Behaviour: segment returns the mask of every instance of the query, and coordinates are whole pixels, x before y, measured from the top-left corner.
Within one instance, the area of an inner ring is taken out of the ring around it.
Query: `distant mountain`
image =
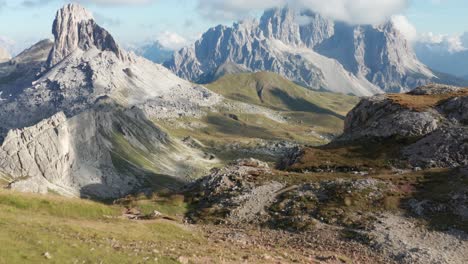
[[[468,47],[463,47],[468,44],[461,41],[462,37],[459,39],[455,37],[450,38],[448,37],[440,37],[435,40],[429,39],[420,41],[415,44],[415,50],[417,55],[420,60],[434,70],[465,78],[468,73]],[[467,37],[468,33],[466,33]]]
[[[181,49],[164,65],[181,77],[197,82],[207,82],[207,76],[214,76],[219,67],[227,62],[236,64],[251,71],[268,71],[275,72],[297,83],[313,89],[360,95],[368,95],[385,92],[399,92],[406,91],[431,81],[441,82],[428,67],[419,61],[410,46],[391,21],[379,26],[352,26],[339,22],[332,21],[312,12],[297,12],[289,8],[267,10],[259,21],[254,20],[235,23],[232,27],[220,26],[209,29],[193,46]],[[306,17],[307,23],[297,23]]]
[[[136,54],[154,62],[160,64],[170,59],[175,51],[167,48],[163,46],[158,42],[160,41],[156,41],[151,43],[140,46],[133,49],[133,50]]]

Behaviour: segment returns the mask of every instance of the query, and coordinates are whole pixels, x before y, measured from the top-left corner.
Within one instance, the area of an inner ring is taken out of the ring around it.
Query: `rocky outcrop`
[[[403,92],[432,81],[445,82],[445,80],[439,79],[424,65],[419,62],[409,44],[391,21],[379,26],[362,25],[354,26],[339,22],[334,22],[310,11],[299,11],[289,8],[267,10],[259,21],[247,21],[236,23],[231,27],[221,26],[210,29],[191,47],[184,48],[175,54],[173,59],[164,64],[181,77],[198,82],[206,82],[206,76],[212,76],[218,67],[227,62],[242,65],[251,71],[270,71],[278,73],[291,80],[313,89],[325,89],[330,91],[360,95],[369,95],[385,92]]]
[[[400,138],[405,138],[417,141],[402,149],[402,158],[408,161],[414,167],[453,167],[464,166],[468,164],[468,89],[450,86],[432,85],[420,87],[407,94],[395,95],[382,95],[364,99],[346,116],[344,134],[337,140],[346,142],[358,140]]]
[[[77,4],[68,4],[57,12],[53,25],[52,32],[56,40],[53,49],[50,54],[47,63],[49,67],[52,67],[61,61],[76,50],[79,49],[86,51],[94,47],[103,51],[112,51],[119,59],[124,59],[126,55],[124,53],[119,47],[111,35],[107,31],[96,24],[90,12]]]
[[[142,112],[136,109],[130,110],[104,106],[100,108],[84,112],[69,119],[63,113],[59,113],[31,127],[21,129],[11,130],[0,147],[0,171],[7,176],[12,189],[24,191],[45,193],[52,190],[63,195],[74,196],[88,196],[102,198],[120,197],[131,192],[149,187],[148,178],[155,180],[162,175],[178,175],[180,178],[168,178],[160,187],[172,188],[182,182],[187,174],[193,175],[203,171],[203,165],[214,161],[203,160],[203,155],[173,139],[147,119]]]
[[[366,137],[381,137],[386,138],[394,136],[409,137],[414,137],[427,135],[437,129],[440,124],[438,112],[432,109],[423,112],[413,111],[391,101],[386,94],[362,99],[360,103],[346,116],[344,132],[342,139],[351,140]]]

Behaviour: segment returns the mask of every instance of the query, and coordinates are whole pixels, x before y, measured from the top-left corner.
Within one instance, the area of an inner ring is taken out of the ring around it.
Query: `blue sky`
[[[82,4],[93,12],[97,21],[106,28],[122,43],[138,43],[158,38],[164,38],[174,42],[190,41],[210,27],[220,23],[229,24],[235,19],[248,16],[258,16],[265,3],[277,4],[288,0],[264,0],[260,2],[255,0],[239,0],[235,1],[221,0],[90,0],[81,0]],[[51,26],[56,10],[67,2],[63,0],[0,0],[0,40],[14,40],[18,49],[44,38],[51,38]],[[382,11],[382,17],[390,12],[404,14],[416,28],[418,33],[433,32],[437,34],[458,34],[468,31],[468,0],[381,0],[382,4],[377,7],[373,6],[369,8],[394,8],[389,12]],[[353,17],[365,17],[365,13],[362,14],[358,12],[347,16],[336,16],[349,18],[352,22]],[[304,2],[318,2],[313,0],[297,0]],[[345,4],[352,0],[342,0]],[[400,5],[393,4],[400,1]],[[376,10],[375,14],[381,14]]]

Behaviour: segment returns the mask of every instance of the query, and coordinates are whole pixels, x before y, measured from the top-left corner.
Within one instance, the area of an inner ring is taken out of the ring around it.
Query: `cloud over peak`
[[[235,19],[242,18],[264,9],[288,5],[288,6],[300,9],[309,9],[319,13],[326,17],[354,24],[379,24],[390,18],[392,15],[400,13],[407,8],[409,0],[315,0],[238,0],[234,1],[216,0],[198,0],[198,8],[202,15],[208,18],[216,20],[223,19]]]

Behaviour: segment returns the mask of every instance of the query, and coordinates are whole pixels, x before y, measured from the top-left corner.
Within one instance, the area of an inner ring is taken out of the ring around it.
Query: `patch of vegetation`
[[[312,228],[317,220],[330,224],[340,225],[346,227],[364,229],[369,228],[376,219],[375,213],[382,212],[390,209],[385,206],[385,202],[388,197],[399,195],[391,186],[384,182],[371,182],[362,181],[358,183],[348,180],[343,181],[335,180],[333,181],[323,181],[313,184],[307,184],[291,188],[277,197],[277,201],[268,209],[272,218],[270,223],[275,227],[297,230],[302,230]]]
[[[180,263],[183,258],[197,263],[242,262],[244,255],[259,256],[267,252],[260,248],[241,248],[235,244],[219,241],[215,242],[205,238],[202,232],[174,221],[161,220],[133,221],[117,217],[125,206],[119,204],[113,205],[106,205],[84,200],[59,197],[47,195],[33,195],[0,190],[0,246],[0,263],[14,264],[19,263],[153,263]],[[185,205],[181,196],[159,194],[151,197],[134,197],[139,205],[146,210],[155,209],[172,216],[183,214]]]
[[[78,218],[91,219],[99,219],[106,215],[112,216],[118,213],[115,209],[101,204],[83,200],[74,200],[56,196],[48,196],[46,197],[38,195],[28,194],[23,194],[0,191],[0,206],[7,207],[10,213],[25,211],[34,212],[38,214],[46,214],[54,217],[80,219]]]
[[[326,114],[343,118],[358,102],[360,98],[345,95],[322,92],[317,92],[298,85],[284,78],[277,74],[269,72],[258,72],[256,73],[247,73],[224,76],[213,83],[207,85],[207,88],[230,99],[258,105],[280,111],[307,112],[311,112],[319,114]]]
[[[443,102],[451,98],[455,97],[464,96],[468,96],[468,89],[461,89],[460,91],[449,93],[429,95],[423,95],[401,94],[391,94],[387,97],[395,104],[397,104],[414,111],[419,111],[421,112],[426,110],[437,106]]]
[[[401,157],[400,153],[402,148],[412,142],[418,139],[396,138],[381,141],[375,142],[371,140],[355,142],[351,142],[335,143],[318,147],[311,147],[305,148],[295,157],[287,159],[280,167],[292,171],[326,171],[330,172],[339,171],[354,171],[387,170],[396,165],[403,166],[407,165],[401,162]]]
[[[188,206],[185,200],[184,195],[171,193],[172,192],[156,192],[148,196],[144,194],[134,195],[130,195],[124,198],[115,201],[114,203],[127,208],[135,208],[141,211],[142,214],[147,215],[151,214],[153,211],[157,211],[167,216],[177,219],[182,222],[183,219],[188,210]]]
[[[405,204],[413,202],[421,202],[419,212],[421,215],[433,229],[446,230],[450,228],[456,228],[468,232],[468,221],[462,217],[463,211],[462,206],[466,206],[467,201],[466,199],[468,192],[468,175],[467,170],[459,169],[454,169],[450,170],[439,170],[425,171],[412,183],[413,189],[411,193],[406,198]]]

